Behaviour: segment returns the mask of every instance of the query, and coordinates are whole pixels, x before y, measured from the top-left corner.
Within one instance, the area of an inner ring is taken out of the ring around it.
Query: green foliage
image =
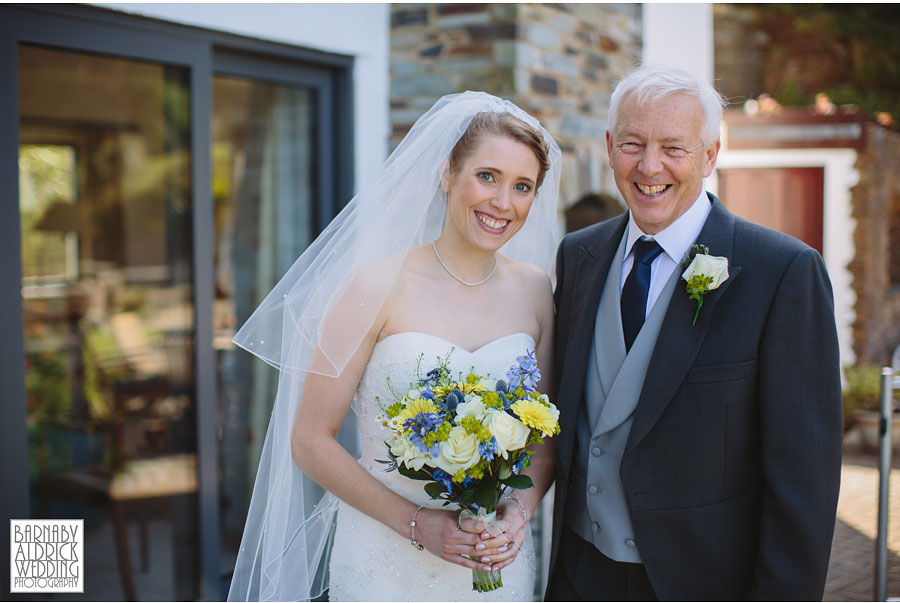
[[[445,491],[442,485],[436,482],[432,482],[425,485],[424,488],[427,494],[433,499],[440,499]]]
[[[416,471],[408,468],[403,464],[401,462],[398,466],[399,473],[404,476],[411,479],[425,481],[430,481],[434,479],[431,473],[423,469]]]
[[[501,481],[503,484],[511,488],[521,490],[533,487],[533,482],[531,478],[525,475],[513,475]]]
[[[493,483],[489,480],[484,480],[474,489],[474,502],[483,508],[492,511],[496,508],[497,503],[499,499],[499,494]]]
[[[852,424],[854,415],[860,410],[880,410],[881,382],[881,366],[863,364],[846,367],[844,371],[846,381],[842,394],[845,423]]]
[[[816,93],[824,92],[837,104],[856,104],[866,115],[885,110],[893,115],[895,129],[900,121],[900,21],[897,17],[897,6],[892,4],[812,4],[778,4],[744,5],[758,14],[760,24],[770,40],[767,47],[764,81],[766,87],[781,104],[788,106],[804,106],[812,104]]]
[[[688,298],[702,301],[702,295],[708,292],[709,287],[713,280],[713,276],[707,276],[700,274],[696,274],[686,283],[686,290],[690,297]]]
[[[690,265],[697,254],[708,255],[711,253],[707,246],[703,245],[693,244],[689,249],[681,261],[681,266],[686,269]]]

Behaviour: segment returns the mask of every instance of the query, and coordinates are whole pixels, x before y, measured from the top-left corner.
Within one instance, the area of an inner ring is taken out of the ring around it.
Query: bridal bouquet
[[[424,488],[432,499],[445,499],[444,505],[456,504],[462,516],[480,519],[489,525],[496,519],[496,509],[505,488],[525,489],[533,486],[532,479],[518,472],[530,465],[529,457],[535,452],[530,447],[559,432],[558,409],[536,387],[540,374],[533,350],[516,359],[503,379],[492,379],[473,373],[452,375],[448,367],[449,355],[438,359],[437,366],[421,376],[421,355],[415,378],[406,394],[396,393],[388,381],[388,386],[396,399],[394,403],[382,408],[381,423],[395,432],[387,443],[389,460],[380,461],[408,478],[426,481]],[[473,589],[480,592],[492,591],[502,586],[500,571],[488,572],[473,570]]]

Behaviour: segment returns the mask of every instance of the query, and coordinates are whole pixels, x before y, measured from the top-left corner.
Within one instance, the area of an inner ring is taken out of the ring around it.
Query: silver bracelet
[[[504,496],[503,499],[509,500],[513,502],[518,506],[522,516],[523,522],[527,523],[527,514],[525,509],[522,503],[518,499],[514,497]]]
[[[420,505],[416,510],[413,515],[409,523],[411,530],[411,535],[410,544],[418,550],[420,551],[424,549],[424,546],[415,539],[415,533],[416,519],[418,514],[424,507],[424,505]]]

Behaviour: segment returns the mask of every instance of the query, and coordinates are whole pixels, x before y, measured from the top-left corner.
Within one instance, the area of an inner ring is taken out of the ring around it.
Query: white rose
[[[456,423],[460,423],[463,417],[473,417],[481,421],[485,414],[485,408],[482,400],[480,396],[473,396],[470,400],[459,404],[456,409],[457,417]]]
[[[493,379],[481,379],[481,383],[484,388],[484,391],[488,391],[492,392],[495,391],[497,381]]]
[[[700,275],[714,278],[708,287],[708,290],[713,290],[717,288],[728,279],[729,275],[728,270],[728,262],[727,258],[718,256],[712,256],[704,254],[697,254],[691,263],[681,276],[688,283],[695,275]]]
[[[479,441],[475,436],[468,434],[464,428],[456,426],[452,429],[447,440],[440,443],[440,456],[433,462],[437,467],[452,475],[461,469],[465,470],[476,464],[481,459],[478,448]]]
[[[392,439],[390,450],[393,455],[401,462],[409,468],[416,471],[422,468],[431,457],[426,453],[423,452],[405,436],[396,436]]]
[[[518,450],[526,445],[531,430],[520,421],[507,413],[496,409],[489,409],[483,423],[490,431],[497,442],[497,450],[505,460],[510,451]]]

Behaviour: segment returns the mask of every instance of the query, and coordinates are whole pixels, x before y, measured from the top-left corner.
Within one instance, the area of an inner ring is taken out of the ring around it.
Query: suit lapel
[[[645,377],[625,451],[627,455],[643,439],[661,415],[685,377],[707,335],[711,319],[718,301],[738,275],[741,269],[733,264],[732,251],[734,216],[726,210],[716,197],[710,194],[712,205],[709,216],[696,242],[708,246],[712,255],[728,258],[729,277],[720,287],[706,294],[696,324],[692,325],[697,301],[690,300],[681,283],[677,284],[662,324],[646,375],[653,375],[652,379]],[[680,272],[684,271],[680,266],[675,269]]]
[[[567,342],[563,364],[564,369],[560,377],[559,399],[561,430],[557,444],[557,448],[563,467],[568,467],[575,439],[576,421],[582,400],[590,349],[600,295],[605,284],[606,278],[626,225],[628,214],[626,213],[610,222],[609,227],[600,231],[591,245],[577,249],[577,262],[573,277],[572,298],[568,323]]]

